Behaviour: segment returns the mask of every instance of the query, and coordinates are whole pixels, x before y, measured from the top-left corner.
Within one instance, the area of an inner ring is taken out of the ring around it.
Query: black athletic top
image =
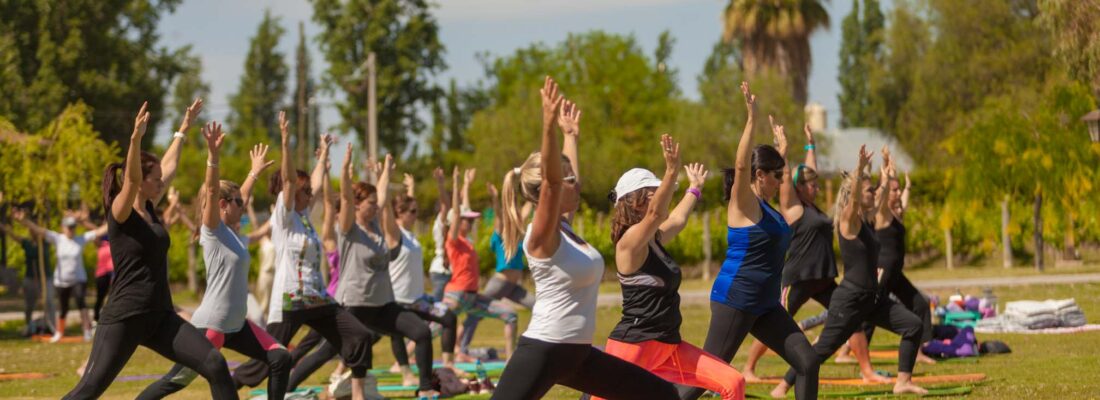
[[[887,227],[876,231],[876,236],[881,246],[878,265],[884,269],[881,286],[888,289],[893,287],[894,277],[901,274],[904,266],[906,235],[906,228],[897,218],[891,217],[891,222]]]
[[[132,211],[128,219],[120,223],[115,220],[112,213],[107,213],[109,243],[115,268],[115,276],[108,295],[108,300],[101,310],[100,324],[116,323],[133,316],[154,311],[162,311],[173,312],[167,276],[167,255],[170,244],[170,238],[168,233],[153,207],[152,202],[147,201],[145,205],[146,211],[152,218],[152,224],[147,223],[136,211]]]
[[[840,234],[838,238],[841,257],[845,267],[843,281],[865,290],[873,291],[877,289],[877,262],[880,246],[875,237],[873,225],[861,221],[862,225],[856,240],[849,240]]]
[[[679,266],[659,243],[649,245],[647,257],[640,269],[631,275],[617,274],[622,289],[623,299],[623,317],[608,337],[619,342],[634,343],[653,340],[677,345],[681,340],[679,329],[682,321],[680,310],[680,298],[678,291],[682,276]]]
[[[25,268],[24,279],[37,279],[39,272],[38,264],[39,262],[39,249],[37,241],[33,239],[25,238],[19,241],[24,253]],[[45,261],[44,268],[46,278],[51,278],[53,273],[53,269],[50,264],[50,252],[49,242],[43,240],[42,247]]]
[[[812,204],[804,205],[804,211],[802,216],[790,226],[793,232],[787,259],[785,263],[782,275],[782,286],[786,287],[797,282],[811,280],[836,278],[838,274],[833,246],[834,231],[833,220]]]

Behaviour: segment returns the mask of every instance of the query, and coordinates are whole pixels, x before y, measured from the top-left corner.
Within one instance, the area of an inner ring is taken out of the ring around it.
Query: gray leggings
[[[519,285],[500,278],[494,275],[486,285],[482,294],[495,300],[499,300],[508,299],[529,309],[533,308],[535,300],[533,293],[529,293],[526,289]],[[463,321],[463,333],[459,341],[461,353],[468,354],[470,344],[481,318],[474,314],[467,314],[467,318]]]

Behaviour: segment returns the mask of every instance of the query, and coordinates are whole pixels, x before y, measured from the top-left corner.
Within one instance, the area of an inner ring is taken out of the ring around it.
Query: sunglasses
[[[231,203],[237,204],[235,205],[241,208],[244,204],[243,199],[239,197],[235,197],[237,198],[224,199],[226,200]]]
[[[771,175],[777,180],[782,180],[784,173],[784,172],[781,168],[780,170],[776,170],[771,172]]]
[[[564,177],[563,180],[565,182],[572,183],[576,183],[577,181],[577,177],[574,175],[569,175],[571,176]]]
[[[409,214],[417,214],[418,210],[414,208],[412,209],[406,210],[406,213]]]

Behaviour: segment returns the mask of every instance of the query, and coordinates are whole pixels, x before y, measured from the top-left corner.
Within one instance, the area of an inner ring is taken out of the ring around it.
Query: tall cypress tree
[[[245,136],[264,139],[271,143],[279,143],[279,131],[277,127],[277,116],[279,111],[283,110],[287,91],[288,68],[285,61],[285,55],[277,50],[278,44],[285,31],[276,18],[267,10],[250,43],[249,50],[237,93],[233,94],[229,100],[231,111],[227,121],[231,132],[239,133],[238,137]]]
[[[854,0],[852,9],[842,22],[842,43],[840,51],[840,68],[839,79],[841,86],[841,92],[838,96],[842,113],[840,123],[841,127],[866,126],[873,123],[870,108],[871,101],[868,76],[871,64],[877,62],[882,46],[883,39],[884,17],[877,0],[864,0],[861,19],[859,0]]]

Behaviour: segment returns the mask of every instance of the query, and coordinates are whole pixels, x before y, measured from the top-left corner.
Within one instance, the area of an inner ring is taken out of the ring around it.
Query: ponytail
[[[503,181],[501,194],[501,208],[503,209],[498,211],[502,224],[502,232],[500,232],[504,246],[505,256],[505,260],[511,260],[515,255],[520,240],[520,236],[524,234],[524,228],[522,227],[523,219],[520,212],[519,197],[516,193],[521,190],[520,185],[520,181],[517,177],[517,168],[508,171],[505,175]]]
[[[102,184],[103,202],[104,210],[111,212],[113,200],[117,196],[121,189],[120,185],[118,183],[118,171],[123,168],[123,164],[119,163],[111,163],[105,168]]]

